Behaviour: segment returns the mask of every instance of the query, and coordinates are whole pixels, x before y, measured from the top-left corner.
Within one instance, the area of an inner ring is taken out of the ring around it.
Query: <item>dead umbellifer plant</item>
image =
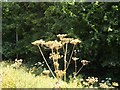
[[[76,45],[81,43],[81,41],[79,39],[69,38],[68,39],[67,34],[58,34],[57,37],[59,38],[59,42],[58,40],[50,41],[45,41],[41,39],[39,40],[35,40],[37,41],[32,42],[32,44],[37,46],[38,47],[41,54],[47,66],[53,77],[57,79],[58,80],[62,79],[63,75],[64,77],[64,81],[66,81],[66,71],[68,68],[72,59],[73,60],[75,61],[75,68],[74,77],[76,77],[76,76],[80,71],[83,67],[89,63],[89,61],[85,60],[81,60],[82,65],[80,69],[78,71],[77,68],[77,63],[76,61],[80,59],[78,58],[74,56],[73,57],[75,48]],[[41,47],[45,47],[50,49],[51,51],[50,56],[49,54],[49,59],[51,59],[53,63],[54,69],[54,73],[51,69],[48,63],[48,62],[45,57]],[[59,61],[62,57],[63,59],[64,65],[64,69],[62,70],[59,69],[60,64]],[[72,46],[72,50],[69,56],[69,60],[67,60],[68,56],[67,58],[68,50],[69,49],[68,46],[70,44],[72,44],[73,48]],[[61,55],[59,50],[60,50],[61,48],[64,53],[65,54]]]

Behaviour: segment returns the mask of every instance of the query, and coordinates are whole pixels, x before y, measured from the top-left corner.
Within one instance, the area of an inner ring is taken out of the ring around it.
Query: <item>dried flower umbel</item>
[[[112,85],[116,87],[120,85],[116,82],[112,82]]]
[[[23,60],[21,59],[17,60],[19,59],[15,59],[15,63],[11,65],[13,68],[19,68],[22,64]]]
[[[74,39],[72,38],[61,38],[60,40],[64,43],[69,43]]]
[[[65,74],[66,72],[62,70],[56,70],[55,72],[58,80],[61,79],[62,79],[62,78]]]
[[[70,43],[75,45],[80,43],[82,42],[78,39],[73,39],[73,41],[72,39]]]
[[[89,77],[85,80],[90,84],[93,84],[97,82],[98,82],[98,78],[96,77]]]
[[[60,39],[63,38],[64,38],[68,35],[66,34],[58,34],[57,37],[59,37]]]
[[[75,62],[75,72],[73,74],[75,79],[76,77],[76,75],[80,72],[83,67],[89,63],[90,62],[86,60],[82,60],[81,62],[82,64],[81,68],[79,68],[78,72],[77,69],[77,65],[76,61],[80,58],[73,57],[72,58]]]
[[[109,86],[105,83],[107,82],[103,83],[99,83],[101,89],[102,88],[109,88]]]
[[[37,40],[31,43],[34,45],[38,45],[36,46],[41,45],[42,45],[46,42],[41,39],[39,40]]]
[[[49,58],[55,61],[56,61],[61,58],[60,54],[59,53],[55,54],[56,53],[50,53],[50,54]]]
[[[63,46],[61,42],[59,42],[56,40],[54,41],[49,41],[45,43],[44,44],[44,45],[52,50],[54,49],[58,50],[59,49]]]
[[[86,60],[82,60],[81,63],[84,65],[86,65],[90,62]]]
[[[75,61],[79,59],[80,58],[74,57],[71,58]]]
[[[56,40],[52,41],[48,41],[46,42],[41,39],[39,40],[35,40],[37,41],[32,42],[32,44],[38,46],[38,47],[43,58],[50,72],[52,73],[53,77],[57,77],[57,79],[59,79],[63,76],[64,76],[64,80],[66,80],[66,71],[68,68],[72,58],[74,60],[75,62],[76,67],[77,67],[76,63],[76,59],[77,60],[80,58],[73,57],[73,58],[72,57],[74,53],[75,45],[79,44],[80,43],[82,42],[78,39],[70,38],[67,37],[67,34],[58,34],[57,37],[61,40],[59,41]],[[51,51],[49,58],[53,61],[53,63],[55,71],[54,70],[55,74],[55,76],[49,65],[47,61],[41,48],[41,46],[44,47],[44,46],[50,49]],[[72,53],[71,51],[70,57],[68,61],[68,64],[67,62],[68,46],[70,44],[74,45],[73,46]],[[64,70],[59,70],[59,67],[60,65],[58,61],[63,57],[61,56],[63,56],[64,60]],[[63,55],[60,55],[59,50],[59,49],[63,48],[64,55]],[[75,69],[76,74],[77,76],[77,68]]]

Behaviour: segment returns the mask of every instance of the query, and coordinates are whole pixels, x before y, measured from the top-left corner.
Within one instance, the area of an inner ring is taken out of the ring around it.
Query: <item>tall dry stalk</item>
[[[38,45],[39,50],[47,66],[51,73],[54,78],[56,78],[54,74],[49,65],[44,55],[40,46]]]
[[[67,59],[67,53],[68,43],[66,43],[65,47],[64,60],[64,69],[65,71],[67,67],[65,66],[67,66],[67,62],[66,57]],[[66,81],[66,72],[64,76],[64,81]]]

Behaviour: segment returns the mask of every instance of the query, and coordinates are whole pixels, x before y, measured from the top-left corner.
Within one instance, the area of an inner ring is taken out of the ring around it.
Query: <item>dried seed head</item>
[[[84,65],[86,65],[90,62],[86,60],[82,60],[81,63]]]
[[[75,45],[79,43],[80,43],[82,42],[78,39],[73,39],[70,43]]]
[[[97,82],[98,82],[98,78],[96,77],[87,77],[89,78],[85,80],[90,84],[93,84]]]
[[[74,57],[71,58],[75,61],[79,59],[80,58]]]
[[[54,41],[49,41],[45,43],[44,44],[44,45],[52,50],[54,49],[58,50],[59,49],[63,46],[61,42],[59,42],[56,40]]]
[[[11,65],[13,68],[19,68],[22,64],[23,60],[21,59],[17,60],[19,59],[15,59],[15,63]]]
[[[64,43],[69,43],[74,39],[72,38],[61,38],[60,40]]]
[[[49,58],[53,60],[57,60],[61,58],[60,54],[58,53],[59,54],[51,53],[50,54]]]
[[[57,37],[62,38],[66,37],[68,35],[66,34],[58,34]]]
[[[101,89],[102,88],[109,88],[109,86],[105,83],[107,82],[103,83],[99,83]]]
[[[65,75],[66,72],[61,70],[56,70],[55,72],[57,77],[60,78],[64,75]]]
[[[15,63],[20,64],[22,64],[23,60],[21,59],[17,60],[19,59],[15,59]]]
[[[36,46],[41,45],[42,45],[46,42],[41,39],[39,40],[37,40],[31,43],[34,45],[38,45]]]
[[[59,63],[55,62],[54,63],[54,64],[57,68],[59,65]]]
[[[112,85],[114,86],[118,86],[120,85],[116,82],[112,82]]]
[[[54,44],[54,48],[57,50],[61,48],[63,45],[60,40],[59,43],[57,40],[53,41],[56,42]]]

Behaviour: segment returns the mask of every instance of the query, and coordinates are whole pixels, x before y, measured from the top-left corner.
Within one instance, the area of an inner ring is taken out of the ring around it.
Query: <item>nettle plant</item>
[[[75,72],[73,74],[75,79],[76,77],[82,68],[90,62],[86,60],[81,60],[82,65],[80,69],[78,71],[77,68],[77,60],[79,60],[79,58],[78,58],[74,56],[73,57],[75,48],[76,45],[81,43],[82,42],[78,39],[70,38],[67,37],[67,34],[58,34],[57,37],[59,38],[59,42],[58,40],[50,41],[45,41],[41,39],[39,40],[35,40],[37,41],[32,42],[32,44],[37,46],[38,47],[41,54],[49,70],[47,70],[43,71],[44,74],[49,75],[50,71],[52,75],[52,76],[58,80],[61,80],[63,77],[64,75],[64,81],[66,81],[66,72],[71,62],[71,60],[74,60],[75,66]],[[49,65],[47,60],[46,59],[42,50],[42,47],[49,48],[51,51],[50,55],[49,53],[49,58],[53,61],[54,69],[55,71],[53,72]],[[69,49],[68,46],[70,44],[72,44],[72,50],[69,56],[69,60],[67,60],[68,56],[67,58],[68,50]],[[61,60],[63,58],[64,65],[64,69],[62,70],[59,69],[60,65],[59,60]],[[60,50],[62,50],[64,54],[62,55],[61,56]]]

